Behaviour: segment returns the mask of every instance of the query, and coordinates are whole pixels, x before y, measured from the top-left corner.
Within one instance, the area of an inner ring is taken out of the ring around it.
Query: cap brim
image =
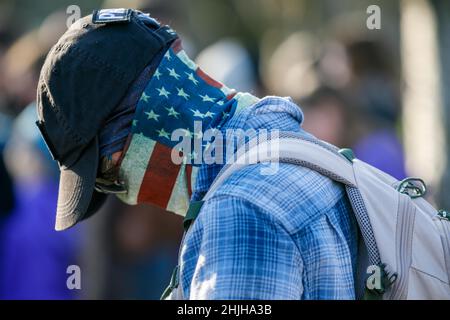
[[[98,140],[96,137],[83,152],[77,162],[68,168],[60,168],[60,179],[55,229],[58,231],[64,230],[73,226],[80,221],[90,216],[99,209],[106,199],[106,195],[99,193],[94,190],[97,172],[99,152],[98,149]]]

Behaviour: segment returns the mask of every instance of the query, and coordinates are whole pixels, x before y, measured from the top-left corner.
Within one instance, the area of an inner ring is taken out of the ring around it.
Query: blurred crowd
[[[255,1],[193,1],[188,4],[184,1],[79,1],[83,16],[96,7],[137,7],[174,26],[184,40],[185,49],[208,74],[231,87],[261,96],[278,95],[293,97],[305,113],[304,128],[319,138],[341,147],[351,147],[358,157],[400,179],[407,176],[401,137],[401,90],[398,47],[397,6],[386,0],[386,28],[375,36],[365,29],[365,8],[362,4],[349,14],[345,8],[336,9],[332,1],[286,1],[279,6],[273,1],[263,1],[259,7]],[[129,207],[111,198],[95,217],[65,232],[57,232],[53,230],[58,183],[58,167],[51,158],[35,126],[35,94],[40,68],[47,52],[65,30],[67,20],[66,7],[49,1],[30,2],[18,6],[15,1],[5,1],[1,6],[13,17],[38,6],[48,7],[47,13],[42,7],[29,25],[19,27],[3,14],[0,18],[0,259],[0,299],[75,299],[79,298],[144,299],[158,299],[169,279],[171,271],[176,262],[182,227],[182,218],[148,206]],[[69,290],[66,285],[68,265],[81,266],[82,290]]]

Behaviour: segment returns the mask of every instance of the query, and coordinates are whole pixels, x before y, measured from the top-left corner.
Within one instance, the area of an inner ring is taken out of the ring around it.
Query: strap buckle
[[[408,195],[409,197],[413,199],[425,196],[427,189],[425,182],[422,179],[418,178],[409,177],[401,181],[397,188],[397,191],[404,194]]]
[[[445,210],[439,210],[437,215],[438,215],[439,218],[445,220],[450,221],[450,212],[449,212]]]

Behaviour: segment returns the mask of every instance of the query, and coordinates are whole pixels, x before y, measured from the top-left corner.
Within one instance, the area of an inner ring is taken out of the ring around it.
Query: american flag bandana
[[[171,141],[171,135],[174,130],[183,129],[187,137],[195,138],[200,133],[194,132],[194,122],[202,122],[202,131],[213,128],[219,128],[233,116],[246,107],[256,103],[259,99],[248,93],[237,93],[206,75],[186,54],[178,39],[165,54],[143,92],[137,104],[134,118],[132,122],[131,136],[121,163],[119,176],[127,188],[127,193],[116,195],[124,202],[130,204],[146,203],[154,205],[184,216],[189,206],[189,202],[199,166],[195,161],[189,161],[178,164],[173,163],[171,156],[172,150],[180,141]],[[192,153],[182,155],[190,159],[194,159],[196,155]]]

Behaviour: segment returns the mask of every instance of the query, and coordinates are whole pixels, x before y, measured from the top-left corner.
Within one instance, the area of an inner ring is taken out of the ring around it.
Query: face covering
[[[176,164],[172,161],[172,149],[178,144],[179,140],[172,141],[171,136],[175,130],[183,130],[186,136],[193,137],[200,136],[207,129],[218,128],[244,108],[258,102],[257,98],[250,94],[237,92],[214,80],[208,76],[189,58],[181,47],[181,42],[177,41],[164,55],[145,88],[136,106],[132,123],[130,135],[121,163],[119,171],[119,176],[125,187],[126,193],[116,195],[124,202],[131,205],[143,203],[151,204],[184,216],[189,206],[189,201],[195,181],[196,174],[200,164],[193,161]],[[193,152],[182,154],[192,160],[197,156]],[[113,145],[111,141],[104,146],[104,150]],[[199,123],[201,127],[201,132],[197,131]],[[110,148],[110,152],[116,149]]]

